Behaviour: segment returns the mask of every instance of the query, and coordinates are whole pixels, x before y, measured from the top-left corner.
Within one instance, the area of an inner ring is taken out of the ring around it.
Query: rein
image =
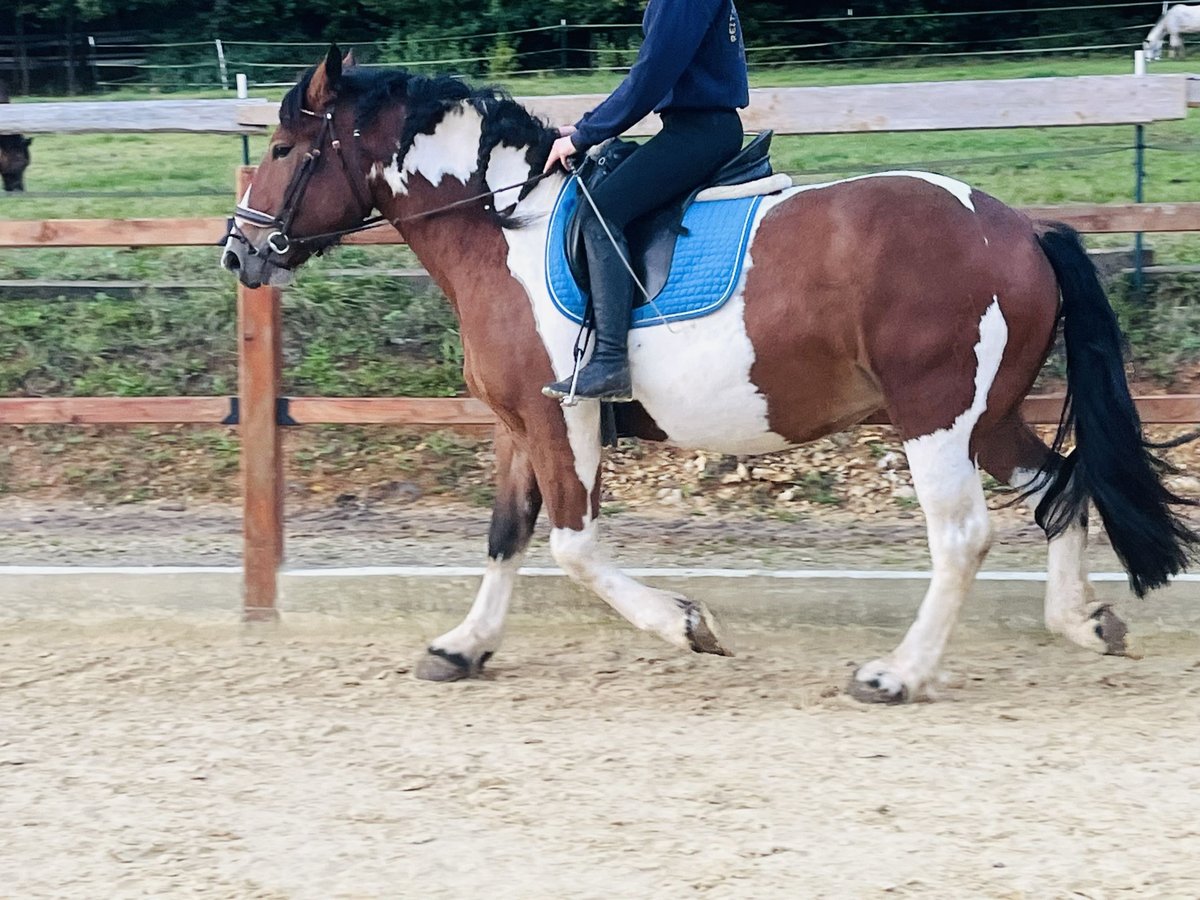
[[[285,189],[281,212],[273,215],[239,203],[235,207],[235,215],[231,221],[229,235],[245,243],[253,256],[261,253],[240,229],[237,218],[255,226],[275,229],[266,238],[266,249],[282,257],[294,247],[314,244],[369,230],[387,223],[397,228],[403,223],[430,217],[514,189],[523,189],[544,179],[550,173],[540,173],[520,183],[483,192],[433,209],[394,219],[381,215],[368,216],[354,226],[309,236],[293,237],[288,232],[298,212],[299,204],[322,156],[324,145],[327,139],[341,162],[343,171],[357,200],[365,208],[370,209],[374,206],[369,197],[364,201],[358,181],[351,173],[350,166],[341,150],[341,140],[332,137],[333,111],[328,109],[323,115],[303,109],[304,114],[324,119],[316,145],[305,154],[304,160]],[[360,137],[359,131],[354,129],[355,140]]]

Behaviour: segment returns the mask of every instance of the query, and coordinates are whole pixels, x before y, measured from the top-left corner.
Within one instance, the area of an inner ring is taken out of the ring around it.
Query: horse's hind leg
[[[489,562],[475,600],[465,620],[454,629],[432,641],[416,668],[417,678],[436,681],[456,680],[477,674],[500,645],[515,579],[539,513],[542,500],[528,455],[507,428],[499,426],[496,433],[497,487],[489,536]]]
[[[1126,627],[1108,605],[1097,601],[1086,571],[1087,520],[1072,523],[1062,534],[1050,540],[1048,546],[1048,577],[1045,598],[1044,613],[1046,628],[1083,647],[1102,653],[1120,655],[1126,652]],[[1036,486],[1035,476],[1048,459],[1052,459],[1051,466],[1057,466],[1061,461],[1030,428],[1015,416],[1003,421],[977,440],[980,464],[996,479],[1023,491]],[[1036,489],[1024,500],[1031,512],[1035,510],[1045,490]]]
[[[859,701],[897,703],[919,698],[934,680],[947,643],[961,607],[989,547],[991,536],[989,518],[978,471],[969,455],[970,427],[962,428],[955,426],[904,442],[917,496],[926,518],[932,566],[931,582],[916,618],[899,646],[888,656],[859,667],[851,682],[850,691]]]
[[[933,683],[952,629],[991,542],[991,528],[979,472],[971,451],[974,431],[987,409],[988,397],[1008,344],[1010,330],[996,299],[979,318],[978,342],[973,346],[974,367],[968,370],[961,364],[971,345],[943,347],[935,360],[915,349],[911,360],[892,352],[889,370],[881,374],[889,415],[902,437],[918,501],[925,515],[932,566],[931,580],[918,614],[899,646],[889,655],[861,666],[852,677],[849,689],[854,698],[868,702],[896,703],[919,698]],[[956,412],[934,406],[930,398],[943,398],[941,406],[961,400]]]

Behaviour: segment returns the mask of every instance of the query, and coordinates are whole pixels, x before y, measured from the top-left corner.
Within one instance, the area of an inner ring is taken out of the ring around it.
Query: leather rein
[[[394,219],[381,215],[368,216],[355,226],[313,235],[296,237],[289,234],[305,191],[323,155],[323,149],[327,140],[341,162],[342,169],[361,208],[372,210],[374,206],[369,197],[364,199],[359,181],[354,177],[339,139],[333,137],[333,112],[330,108],[322,114],[302,109],[303,114],[323,119],[321,131],[313,148],[306,152],[300,167],[294,172],[285,190],[281,211],[274,215],[253,208],[240,202],[235,207],[235,214],[230,224],[229,236],[244,243],[252,255],[262,255],[262,248],[256,248],[237,223],[239,219],[251,225],[273,229],[265,240],[266,256],[273,252],[282,257],[295,247],[321,243],[368,230],[387,223],[397,227],[406,222],[427,218],[513,189],[529,187],[545,178],[550,173],[540,173],[522,182],[502,188],[487,191],[426,211]],[[362,135],[356,128],[353,133],[356,140]]]

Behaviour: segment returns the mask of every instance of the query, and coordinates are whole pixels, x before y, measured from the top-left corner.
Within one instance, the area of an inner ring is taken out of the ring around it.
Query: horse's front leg
[[[475,600],[466,618],[456,628],[432,641],[415,669],[418,678],[435,681],[452,681],[478,674],[500,645],[515,579],[539,513],[542,501],[529,456],[506,426],[497,427],[495,448],[497,461],[497,495],[493,507],[488,550],[489,562]]]
[[[552,525],[551,550],[556,561],[571,579],[593,591],[619,614],[640,629],[655,634],[679,648],[696,652],[729,656],[733,655],[720,638],[712,616],[702,603],[673,592],[651,588],[624,574],[609,558],[600,541],[598,522],[600,487],[599,403],[588,401],[564,411],[541,441],[531,440],[530,451]],[[567,434],[556,433],[565,419]]]

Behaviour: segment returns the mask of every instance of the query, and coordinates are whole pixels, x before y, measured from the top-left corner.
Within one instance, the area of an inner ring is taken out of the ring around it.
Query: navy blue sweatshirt
[[[747,70],[741,26],[733,0],[650,0],[643,19],[644,40],[634,66],[615,92],[577,123],[572,140],[580,150],[620,134],[652,111],[693,108],[744,108],[749,102]]]

